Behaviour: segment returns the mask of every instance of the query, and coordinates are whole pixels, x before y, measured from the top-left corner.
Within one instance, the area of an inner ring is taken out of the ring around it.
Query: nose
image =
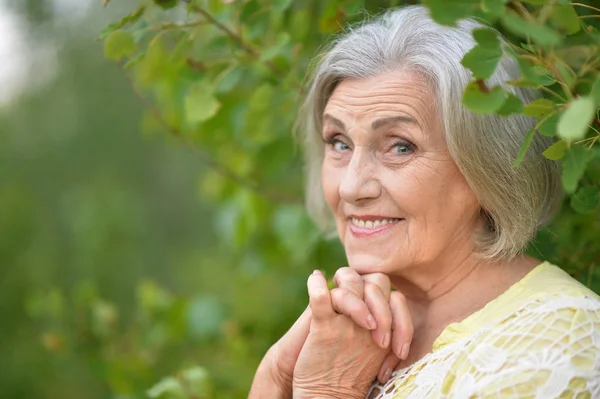
[[[348,203],[357,204],[363,203],[377,198],[381,195],[381,186],[378,178],[376,161],[370,149],[366,147],[355,147],[351,159],[343,176],[340,186],[340,198]]]

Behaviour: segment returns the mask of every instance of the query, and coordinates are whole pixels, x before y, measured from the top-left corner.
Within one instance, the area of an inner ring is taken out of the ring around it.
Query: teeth
[[[365,221],[357,218],[352,218],[351,223],[360,228],[372,229],[377,227],[382,226],[393,223],[399,219],[389,219],[373,220],[369,220]]]

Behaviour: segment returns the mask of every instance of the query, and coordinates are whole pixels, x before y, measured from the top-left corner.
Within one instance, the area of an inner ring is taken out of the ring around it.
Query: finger
[[[334,276],[333,280],[337,287],[349,290],[356,294],[358,298],[363,299],[363,280],[359,274],[354,270],[348,267],[344,267],[337,270]]]
[[[385,296],[386,300],[390,301],[389,300],[391,291],[391,285],[390,280],[388,276],[382,273],[372,273],[366,274],[361,276],[364,283],[370,283],[379,286],[381,290]]]
[[[404,295],[397,291],[392,291],[389,302],[392,316],[392,329],[393,333],[392,338],[392,348],[394,352],[400,359],[404,360],[407,358],[414,331],[412,320]]]
[[[312,314],[312,318],[316,321],[321,321],[333,317],[335,313],[332,307],[330,292],[327,285],[327,281],[321,271],[315,270],[309,277],[307,283],[309,298],[309,304]]]
[[[377,326],[375,319],[369,310],[365,302],[359,298],[352,292],[348,290],[339,288],[334,288],[331,292],[332,304],[334,311],[338,313],[343,314],[351,318],[355,323],[368,330],[374,330]]]
[[[401,360],[397,357],[393,351],[390,351],[382,363],[380,370],[377,377],[378,381],[382,384],[384,384],[390,379],[391,375],[398,365],[400,364]]]
[[[364,290],[365,294],[364,301],[368,309],[375,319],[377,328],[371,332],[374,342],[378,344],[381,348],[388,348],[391,340],[392,326],[392,318],[390,306],[388,301],[378,285],[367,283],[366,282]]]
[[[310,330],[310,324],[312,316],[310,307],[307,307],[302,314],[288,331],[274,346],[274,351],[276,352],[275,359],[277,370],[281,371],[287,378],[293,378],[293,369],[306,340]]]
[[[311,311],[309,305],[288,331],[277,343],[281,343],[280,347],[283,352],[291,354],[295,354],[294,358],[297,358],[300,351],[310,331]]]

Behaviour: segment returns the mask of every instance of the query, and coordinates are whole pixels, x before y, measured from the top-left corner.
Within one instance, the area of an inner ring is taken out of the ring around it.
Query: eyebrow
[[[416,120],[408,115],[403,114],[395,116],[382,118],[376,120],[372,122],[371,129],[375,130],[388,125],[395,124],[400,122],[412,124],[417,124]],[[332,123],[337,127],[342,130],[346,130],[345,124],[340,120],[331,115],[326,113],[323,117],[323,121],[328,121]]]

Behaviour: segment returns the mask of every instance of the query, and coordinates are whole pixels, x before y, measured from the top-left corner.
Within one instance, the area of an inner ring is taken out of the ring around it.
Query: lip
[[[394,218],[399,220],[388,224],[379,226],[375,228],[370,228],[370,229],[358,227],[351,222],[351,219],[354,218],[362,220],[370,220],[393,219],[391,218],[378,215],[349,215],[348,223],[351,233],[356,237],[365,237],[372,236],[379,233],[389,230],[393,228],[400,222],[404,220],[403,218]]]

